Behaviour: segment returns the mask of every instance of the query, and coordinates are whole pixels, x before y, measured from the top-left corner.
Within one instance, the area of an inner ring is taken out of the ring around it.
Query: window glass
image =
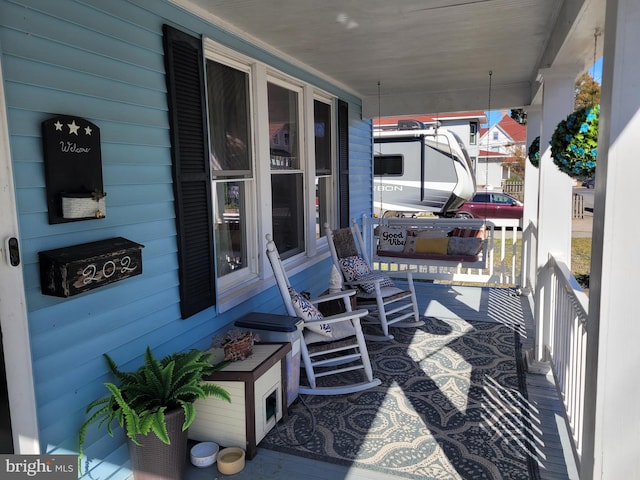
[[[248,251],[251,246],[247,232],[248,226],[252,220],[249,216],[248,200],[251,196],[248,190],[254,184],[251,175],[251,146],[249,102],[249,77],[247,73],[215,61],[208,59],[206,63],[210,151],[213,182],[214,236],[214,245],[217,262],[217,277],[223,277],[248,267]]]
[[[374,160],[374,176],[401,176],[403,173],[403,155],[375,155]]]
[[[328,222],[331,226],[331,205],[333,205],[333,197],[332,193],[333,189],[332,177],[316,177],[316,193],[315,197],[316,207],[316,239],[325,236],[325,229],[324,225]]]
[[[269,82],[268,87],[268,99],[269,121],[271,170],[300,169],[299,159],[298,130],[298,93]]]
[[[284,259],[304,251],[304,214],[303,193],[303,177],[301,173],[294,173],[290,174],[272,174],[272,215],[273,237],[281,257]]]
[[[250,137],[249,98],[248,92],[249,86],[248,74],[223,64],[208,59],[206,63],[210,146],[212,171],[214,176],[250,175],[251,169],[251,151],[249,147]]]
[[[298,92],[294,91],[273,83],[268,83],[267,93],[268,97],[268,111],[270,139],[270,152],[272,207],[272,227],[274,240],[283,259],[304,251],[304,181],[300,163],[299,136]]]
[[[245,182],[234,181],[226,182],[215,182],[215,245],[217,257],[218,278],[242,268],[247,267],[247,251],[246,232],[247,220]]]
[[[315,158],[316,176],[331,175],[332,165],[332,141],[331,134],[332,130],[331,117],[331,105],[315,99],[314,104],[314,126],[315,148]]]
[[[472,201],[475,202],[490,202],[490,195],[485,193],[479,193],[474,196]]]
[[[333,152],[332,145],[332,109],[330,104],[319,100],[314,100],[314,130],[315,152],[315,184],[316,190],[315,194],[316,226],[316,239],[325,236],[324,224],[330,221],[330,216],[333,204],[332,199],[333,198],[332,179]]]
[[[477,122],[470,122],[470,131],[469,144],[474,146],[477,142],[478,124]]]

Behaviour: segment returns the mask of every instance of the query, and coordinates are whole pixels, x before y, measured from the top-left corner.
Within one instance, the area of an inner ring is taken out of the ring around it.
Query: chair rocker
[[[365,340],[359,320],[368,314],[367,310],[352,311],[349,297],[355,294],[354,290],[325,295],[314,300],[308,300],[291,287],[272,236],[267,234],[267,254],[286,310],[289,315],[303,318],[301,349],[302,362],[309,385],[299,385],[299,394],[330,395],[348,394],[365,390],[381,384],[380,380],[374,377]],[[343,300],[346,312],[324,317],[314,305],[334,300]],[[318,379],[329,376],[338,376],[337,386],[318,386]],[[363,370],[365,380],[358,382],[351,381],[343,374],[358,370]]]
[[[366,335],[368,340],[389,340],[394,338],[389,332],[389,327],[410,328],[424,325],[419,313],[413,279],[411,271],[395,272],[383,272],[374,270],[365,252],[364,241],[355,220],[351,227],[332,231],[326,223],[326,234],[336,269],[342,274],[344,286],[357,289],[356,298],[358,307],[366,307],[372,313],[364,321],[368,323],[375,323],[381,325],[383,336]],[[408,285],[408,290],[399,289],[388,275],[392,274],[396,277],[404,277]]]

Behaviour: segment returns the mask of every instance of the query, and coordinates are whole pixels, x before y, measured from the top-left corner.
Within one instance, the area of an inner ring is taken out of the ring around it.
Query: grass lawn
[[[572,238],[572,246],[571,269],[572,272],[578,282],[583,288],[587,289],[589,285],[589,281],[591,256],[591,252],[592,238]]]
[[[581,275],[588,275],[590,272],[591,250],[592,238],[572,238],[572,248],[571,269],[574,276]]]
[[[584,286],[588,285],[588,277],[590,273],[591,249],[592,238],[572,238],[571,271],[578,281]],[[509,240],[505,254],[505,260],[507,264],[510,264],[512,257],[512,245]],[[496,257],[499,257],[500,247],[500,241],[496,239],[495,244]],[[516,244],[516,250],[520,255],[522,242],[519,238]],[[496,258],[494,266],[496,270],[499,266],[498,261]]]

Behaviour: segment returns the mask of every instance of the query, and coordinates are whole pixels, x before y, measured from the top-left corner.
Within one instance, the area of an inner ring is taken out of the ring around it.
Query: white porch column
[[[595,405],[587,403],[584,411],[588,416],[595,408],[594,425],[585,424],[586,439],[594,442],[593,451],[585,443],[583,465],[581,479],[605,479],[640,478],[640,382],[637,377],[640,364],[640,320],[638,310],[640,256],[637,240],[640,236],[640,223],[629,214],[639,189],[640,163],[638,156],[638,133],[640,129],[640,58],[637,53],[640,42],[640,3],[636,0],[607,0],[604,42],[604,57],[596,180],[588,326],[588,347],[587,372],[592,374],[587,379],[587,397],[595,392]]]
[[[535,292],[537,270],[536,272],[537,257],[536,259],[538,201],[539,179],[539,169],[533,166],[527,158],[525,164],[524,195],[524,206],[522,223],[523,235],[523,250],[522,254],[523,264],[522,271],[521,286],[525,288],[527,292]],[[540,135],[541,127],[541,105],[532,105],[527,108],[527,139],[526,144],[527,152],[534,139]]]
[[[570,267],[571,237],[571,217],[572,179],[556,167],[551,157],[550,139],[558,123],[573,111],[574,90],[577,68],[556,68],[540,71],[543,83],[543,95],[541,117],[539,174],[538,227],[536,263],[536,271],[539,272],[547,264],[550,252],[565,260]],[[536,286],[534,315],[536,327],[536,336],[535,361],[546,361],[545,346],[549,344],[550,334],[549,318],[550,298],[544,290],[544,282],[539,279]]]

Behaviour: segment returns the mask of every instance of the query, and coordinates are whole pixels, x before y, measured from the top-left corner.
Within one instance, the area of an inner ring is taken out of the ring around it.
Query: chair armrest
[[[348,286],[357,286],[365,284],[378,284],[382,282],[383,278],[370,278],[372,279],[359,280],[345,281],[344,280],[343,285]]]
[[[307,326],[314,323],[325,324],[340,323],[338,322],[350,321],[355,319],[359,319],[365,316],[369,313],[367,309],[361,309],[353,311],[342,313],[330,316],[325,317],[321,319],[315,320],[306,320],[302,326]]]
[[[346,290],[338,292],[333,293],[329,293],[316,298],[309,301],[314,304],[322,303],[335,300],[342,299],[352,296],[356,294],[356,290],[350,289],[351,290]]]
[[[394,278],[405,279],[408,281],[413,281],[413,273],[411,270],[395,271],[374,270],[373,273],[380,273],[384,274],[387,278]],[[365,284],[378,284],[382,282],[385,278],[380,277],[378,278],[371,278],[359,280],[344,281],[343,284],[345,286],[357,286]]]

